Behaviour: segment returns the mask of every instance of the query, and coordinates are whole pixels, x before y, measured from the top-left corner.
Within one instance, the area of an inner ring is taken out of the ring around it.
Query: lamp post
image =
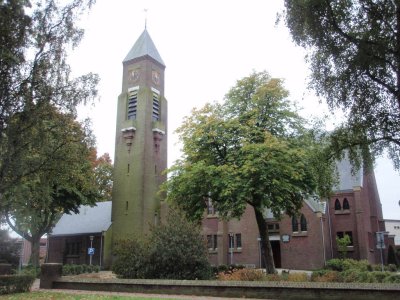
[[[92,247],[93,243],[94,236],[90,236],[90,248],[92,248],[94,247]],[[90,255],[90,265],[92,265],[92,256],[94,255]]]
[[[259,247],[259,267],[261,270],[262,266],[261,253],[261,239],[259,236],[257,239]]]
[[[233,233],[230,232],[229,235],[229,240],[230,256],[230,264],[233,265],[233,245],[234,247],[233,242]]]

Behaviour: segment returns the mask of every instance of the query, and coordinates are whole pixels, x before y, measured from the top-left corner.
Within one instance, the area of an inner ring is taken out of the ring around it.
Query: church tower
[[[162,173],[167,167],[167,102],[164,96],[164,75],[165,65],[146,29],[145,29],[123,61],[122,91],[118,99],[116,126],[115,157],[114,162],[114,179],[112,197],[112,223],[113,241],[134,236],[140,236],[148,232],[151,224],[157,224],[160,216],[160,195],[158,195],[159,188],[166,178]]]

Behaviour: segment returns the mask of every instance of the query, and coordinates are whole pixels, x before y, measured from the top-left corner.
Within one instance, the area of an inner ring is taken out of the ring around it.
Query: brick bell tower
[[[165,65],[146,29],[145,29],[123,61],[122,91],[118,99],[116,126],[115,157],[114,162],[114,181],[112,195],[112,229],[113,243],[119,239],[141,236],[149,231],[150,225],[159,223],[161,197],[158,193],[160,185],[166,180],[166,176],[161,174],[167,167],[167,102],[164,96],[164,75]]]

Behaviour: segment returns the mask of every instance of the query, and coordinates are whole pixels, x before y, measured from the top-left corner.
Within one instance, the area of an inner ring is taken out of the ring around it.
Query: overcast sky
[[[309,119],[314,115],[323,116],[329,113],[325,105],[319,101],[307,87],[308,68],[304,59],[305,51],[293,44],[286,28],[283,23],[275,25],[276,15],[283,10],[283,0],[203,0],[199,1],[169,0],[118,0],[112,1],[98,0],[89,15],[83,15],[81,25],[85,30],[85,36],[81,44],[70,56],[71,65],[75,75],[91,72],[99,73],[101,80],[99,87],[99,98],[94,107],[80,108],[80,117],[91,117],[99,154],[107,152],[114,158],[116,107],[122,84],[122,61],[144,29],[145,21],[144,9],[148,9],[147,14],[147,29],[166,65],[165,78],[165,95],[168,101],[169,120],[168,127],[169,140],[168,153],[169,166],[180,156],[179,147],[174,130],[181,124],[184,117],[189,115],[192,107],[201,107],[207,102],[220,101],[237,80],[249,75],[253,71],[268,71],[272,77],[283,78],[291,99],[304,109],[300,113]],[[375,171],[385,219],[400,219],[399,190],[400,177],[394,172],[390,162],[379,158]],[[328,129],[332,129],[338,117],[329,118]]]

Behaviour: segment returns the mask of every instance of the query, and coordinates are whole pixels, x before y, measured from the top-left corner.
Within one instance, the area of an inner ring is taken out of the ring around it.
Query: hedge
[[[17,293],[21,292],[25,292],[29,291],[35,279],[35,277],[30,275],[0,275],[0,295],[3,294]]]
[[[100,271],[100,267],[96,265],[89,265],[83,264],[81,265],[67,264],[62,266],[62,274],[63,276],[72,275],[76,275],[84,273],[93,273],[93,272],[97,273]]]

